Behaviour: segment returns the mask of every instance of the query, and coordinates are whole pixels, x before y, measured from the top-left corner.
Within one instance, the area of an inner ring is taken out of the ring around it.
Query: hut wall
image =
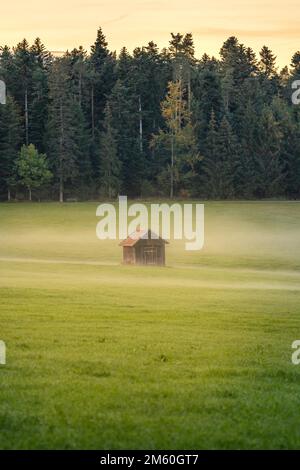
[[[165,244],[158,240],[153,240],[141,240],[137,243],[135,247],[136,261],[137,264],[164,265],[165,263]]]
[[[135,252],[134,247],[123,247],[123,260],[124,264],[134,264],[135,262]]]

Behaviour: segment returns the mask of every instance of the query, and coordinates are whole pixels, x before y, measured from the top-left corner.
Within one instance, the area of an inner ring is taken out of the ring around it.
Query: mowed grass
[[[234,203],[212,202],[205,204],[206,239],[205,248],[202,252],[185,252],[182,243],[172,241],[167,250],[167,268],[126,267],[121,265],[121,250],[115,241],[100,242],[95,236],[97,204],[0,204],[0,338],[7,344],[7,366],[0,366],[0,449],[138,449],[185,449],[300,448],[300,368],[291,364],[292,342],[300,337],[300,204],[296,202]]]

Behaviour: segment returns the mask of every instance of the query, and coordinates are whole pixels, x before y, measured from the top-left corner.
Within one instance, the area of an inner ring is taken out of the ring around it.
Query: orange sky
[[[118,50],[125,44],[129,50],[138,45],[144,45],[152,39],[162,48],[168,44],[170,32],[193,32],[198,57],[204,52],[217,55],[224,40],[231,35],[236,35],[241,41],[250,46],[257,52],[266,43],[278,57],[278,64],[282,66],[290,63],[290,58],[295,51],[300,49],[300,0],[213,0],[85,0],[9,0],[1,5],[0,45],[8,44],[13,45],[24,37],[31,41],[38,35],[50,50],[63,50],[81,45],[87,48],[93,43],[98,26],[102,26],[111,50]]]

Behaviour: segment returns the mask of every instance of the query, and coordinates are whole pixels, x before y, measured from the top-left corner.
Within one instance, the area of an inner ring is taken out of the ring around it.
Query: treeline
[[[0,199],[29,197],[60,200],[73,199],[112,198],[121,193],[133,197],[169,196],[230,199],[237,198],[264,198],[279,197],[298,198],[300,194],[300,107],[291,103],[291,84],[300,73],[300,51],[293,55],[290,66],[278,71],[276,58],[270,49],[264,46],[257,57],[251,48],[246,47],[234,37],[227,39],[222,46],[219,59],[204,54],[200,60],[195,57],[193,38],[191,34],[172,34],[168,48],[160,51],[154,41],[130,54],[124,47],[118,55],[110,51],[101,28],[89,53],[80,47],[59,58],[51,56],[39,38],[30,46],[25,39],[12,49],[6,46],[0,49],[0,78],[7,84],[7,105],[0,105]]]

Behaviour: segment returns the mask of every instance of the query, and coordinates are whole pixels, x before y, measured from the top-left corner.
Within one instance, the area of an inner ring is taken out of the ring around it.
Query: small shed
[[[139,229],[130,235],[127,239],[122,241],[119,245],[123,247],[123,263],[126,264],[149,265],[154,265],[165,266],[165,245],[169,243],[150,230],[143,230]]]

